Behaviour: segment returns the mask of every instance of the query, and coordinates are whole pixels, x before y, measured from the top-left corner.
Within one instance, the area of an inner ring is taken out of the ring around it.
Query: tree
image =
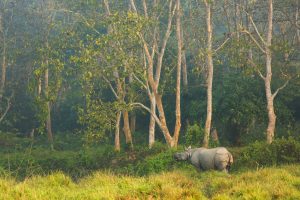
[[[1,46],[1,70],[0,93],[0,123],[3,121],[11,107],[11,103],[14,93],[10,92],[11,93],[8,97],[6,93],[5,95],[7,88],[7,69],[9,64],[12,65],[14,60],[8,55],[13,54],[10,49],[15,41],[15,39],[12,34],[13,34],[12,26],[14,17],[14,8],[9,5],[11,4],[7,1],[2,1],[4,2],[0,2],[1,9],[0,12],[0,40],[2,45]],[[4,104],[4,98],[6,102]]]
[[[54,150],[54,144],[51,114],[53,105],[58,95],[62,81],[62,72],[65,64],[64,59],[65,54],[64,50],[66,49],[65,45],[66,37],[63,30],[63,24],[64,15],[61,19],[57,17],[57,10],[58,4],[52,0],[38,3],[37,2],[38,12],[35,13],[37,18],[35,19],[34,24],[39,30],[39,34],[34,37],[36,46],[35,50],[37,54],[35,58],[35,67],[32,75],[37,89],[37,93],[33,90],[36,98],[36,102],[39,106],[39,114],[40,126],[39,128],[42,133],[45,127],[47,133],[48,141],[52,150]]]
[[[156,74],[155,79],[153,72],[154,60],[154,56],[158,47],[156,43],[158,40],[156,33],[158,27],[155,28],[154,36],[154,42],[152,48],[152,53],[150,53],[149,45],[146,41],[144,36],[140,34],[140,36],[144,50],[147,62],[147,85],[144,84],[150,99],[151,105],[152,107],[155,103],[158,110],[159,117],[157,117],[155,111],[155,107],[150,109],[141,104],[134,104],[141,106],[149,112],[159,126],[169,147],[177,147],[181,124],[180,99],[181,72],[182,56],[182,40],[181,24],[180,20],[181,16],[180,11],[181,13],[180,1],[178,0],[173,7],[173,0],[169,0],[169,9],[167,27],[165,34],[162,40],[162,44],[157,56]],[[172,21],[176,11],[176,32],[178,49],[177,56],[176,95],[176,120],[175,124],[174,133],[172,137],[167,126],[166,118],[161,95],[158,88],[160,79],[163,62],[163,58],[165,53],[167,43],[169,39],[171,33]],[[133,0],[130,2],[136,13],[137,13],[137,10]],[[146,5],[144,2],[144,12],[147,13]],[[153,144],[154,143],[150,143],[150,149]]]
[[[273,25],[273,0],[268,0],[267,6],[268,8],[267,29],[266,38],[264,39],[262,35],[259,31],[251,16],[250,15],[249,19],[259,39],[259,41],[256,40],[249,31],[243,29],[243,32],[248,34],[252,40],[260,50],[265,56],[265,77],[262,73],[256,66],[256,68],[260,76],[263,80],[265,85],[265,91],[267,103],[268,120],[268,126],[266,131],[267,139],[268,144],[273,142],[276,124],[276,116],[274,106],[274,100],[277,95],[279,91],[286,87],[289,82],[289,79],[280,87],[274,92],[272,92],[272,83],[271,85],[272,79],[272,47]]]
[[[212,47],[212,30],[211,11],[211,2],[205,0],[206,11],[206,15],[207,35],[207,64],[206,62],[207,68],[207,82],[206,80],[207,86],[207,114],[205,126],[205,133],[204,137],[203,144],[204,147],[208,147],[209,143],[209,139],[211,127],[212,115],[212,94],[213,74],[213,60],[212,56],[213,52]]]

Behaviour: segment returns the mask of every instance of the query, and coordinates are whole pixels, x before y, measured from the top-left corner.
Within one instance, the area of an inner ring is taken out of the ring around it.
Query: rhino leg
[[[230,172],[230,169],[231,167],[228,163],[226,167],[227,172]]]
[[[228,166],[228,155],[225,153],[217,153],[215,156],[214,163],[215,161],[215,168],[220,171],[224,171],[224,172],[228,173],[227,164]]]
[[[222,172],[229,173],[227,169],[228,168],[223,168],[225,169],[221,170]]]

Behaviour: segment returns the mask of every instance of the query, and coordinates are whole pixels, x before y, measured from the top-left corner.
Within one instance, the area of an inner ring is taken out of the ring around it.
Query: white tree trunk
[[[52,127],[51,120],[51,109],[50,102],[48,98],[49,98],[49,87],[48,89],[49,83],[49,72],[48,67],[45,71],[45,78],[44,82],[45,86],[45,93],[46,103],[47,111],[46,126],[47,134],[49,143],[50,143],[51,150],[54,150],[53,139]]]
[[[272,71],[272,54],[271,49],[272,41],[273,21],[273,0],[268,0],[268,5],[269,9],[268,14],[268,28],[266,46],[266,70],[265,85],[265,89],[267,101],[267,106],[269,122],[268,121],[267,136],[267,141],[268,143],[272,143],[274,136],[275,129],[276,123],[276,116],[274,110],[273,100],[274,100],[271,89]]]
[[[155,142],[155,123],[156,125],[154,117],[151,113],[150,117],[149,130],[149,148],[152,148]],[[154,95],[151,95],[150,98],[151,107],[151,111],[155,116],[156,114],[156,101]]]
[[[126,144],[129,145],[130,149],[133,149],[133,145],[132,136],[130,128],[129,115],[127,110],[125,110],[121,113],[123,113],[123,119],[124,129]]]
[[[116,116],[116,120],[115,131],[115,151],[120,152],[120,129],[121,113],[122,112],[118,112]]]
[[[209,139],[211,127],[212,115],[212,93],[213,73],[213,68],[212,49],[212,31],[211,12],[211,6],[210,2],[206,1],[205,0],[206,9],[206,13],[207,33],[207,113],[205,127],[205,133],[204,137],[203,144],[204,147],[208,147],[209,143]]]
[[[177,146],[181,127],[181,74],[182,68],[181,70],[182,62],[182,41],[181,22],[181,15],[180,4],[180,0],[177,0],[176,5],[177,10],[176,21],[176,33],[178,46],[177,65],[177,71],[176,90],[176,117],[175,128],[173,138],[174,136],[174,145]]]

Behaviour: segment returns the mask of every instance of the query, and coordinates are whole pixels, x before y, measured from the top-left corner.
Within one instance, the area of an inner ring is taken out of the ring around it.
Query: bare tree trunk
[[[2,59],[1,74],[1,78],[0,93],[0,103],[4,94],[4,91],[6,79],[6,71],[7,67],[6,58],[6,48],[5,37],[2,39],[4,40],[3,45]]]
[[[130,116],[130,130],[133,135],[136,129],[136,113],[134,112],[132,112]]]
[[[29,134],[30,139],[33,140],[34,140],[34,135],[35,129],[32,129],[30,133]]]
[[[38,77],[37,80],[38,85],[37,86],[37,96],[40,97],[42,92],[42,82],[41,77]],[[30,137],[33,141],[34,137],[35,129],[36,128],[35,125],[34,125],[30,133]]]
[[[181,27],[180,26],[181,32],[181,37],[182,59],[182,68],[183,80],[184,92],[187,93],[188,91],[188,77],[187,68],[186,57],[186,53],[185,49],[184,40],[183,31]]]
[[[13,96],[13,94],[5,101],[7,101],[7,105],[5,111],[2,113],[0,113],[1,114],[0,117],[0,124],[2,122],[7,114],[11,107],[11,100]]]
[[[42,91],[42,81],[40,77],[38,79],[38,86],[37,91],[37,95],[40,96]]]
[[[49,72],[48,67],[45,71],[45,78],[44,82],[45,92],[46,103],[47,111],[46,128],[47,132],[48,140],[50,144],[51,150],[54,150],[53,141],[53,137],[51,121],[51,111],[50,102],[48,98],[49,98],[49,87],[48,89],[49,83]]]
[[[128,111],[125,110],[121,113],[123,113],[123,117],[124,129],[123,128],[124,132],[126,141],[126,144],[130,146],[131,149],[133,149],[133,145],[131,132],[130,129],[129,116]]]
[[[215,142],[217,145],[219,143],[219,139],[217,129],[213,129],[212,133],[211,134],[213,142]]]
[[[116,120],[115,133],[115,151],[120,152],[120,128],[121,112],[118,112],[116,116]]]
[[[212,116],[212,93],[213,73],[213,68],[212,49],[212,31],[211,12],[211,3],[206,0],[205,1],[206,9],[206,13],[207,33],[207,114],[205,126],[205,133],[204,137],[203,144],[204,147],[208,147],[209,143],[209,139],[211,126]]]
[[[229,7],[228,2],[228,0],[225,0],[224,3],[224,4],[223,8],[227,23],[228,33],[229,34],[231,34],[231,29],[232,25],[231,18],[229,16],[228,12],[227,7]],[[229,12],[230,14],[230,11]]]
[[[300,31],[299,16],[299,1],[297,1],[297,8],[295,17],[295,21],[297,28],[296,26],[297,30],[297,34],[296,32],[297,37],[297,41],[299,45],[300,43]]]
[[[178,46],[177,66],[177,72],[176,91],[176,120],[174,133],[173,138],[174,136],[174,146],[176,147],[178,143],[178,140],[181,127],[181,74],[182,54],[182,41],[181,22],[181,17],[180,4],[180,0],[177,0],[176,5],[177,10],[176,19],[176,31]]]
[[[250,22],[250,15],[246,15],[246,26],[249,32],[251,33],[252,31],[252,26]],[[248,51],[248,59],[251,63],[253,60],[253,52],[251,46]],[[248,10],[249,4],[248,6],[248,1],[246,1],[246,10]]]
[[[157,107],[159,113],[159,117],[161,124],[161,129],[165,138],[166,141],[169,147],[174,147],[174,141],[171,135],[170,134],[169,130],[167,126],[164,110],[161,98],[161,96],[155,93],[155,96]]]
[[[149,132],[149,148],[152,148],[155,142],[155,120],[153,116],[154,115],[150,115]],[[154,95],[151,95],[150,98],[151,107],[151,111],[155,116],[156,114],[156,101]]]
[[[135,111],[132,111],[130,114],[130,128],[131,134],[135,134],[134,133],[136,129],[136,115]],[[133,80],[133,74],[130,74],[129,77],[129,84],[132,84]],[[132,103],[132,101],[129,102]]]
[[[265,89],[267,101],[267,105],[268,115],[269,121],[267,131],[267,141],[268,143],[272,143],[274,136],[276,121],[276,116],[274,110],[273,100],[274,100],[271,89],[272,71],[272,62],[271,64],[272,58],[272,54],[271,50],[272,40],[273,20],[273,0],[268,0],[268,5],[269,9],[268,14],[268,28],[266,46],[266,70],[265,85]]]
[[[240,38],[239,28],[240,18],[240,10],[239,5],[240,7],[239,3],[241,2],[236,2],[240,0],[234,0],[235,10],[235,18],[234,16],[235,24],[235,29],[238,42]]]

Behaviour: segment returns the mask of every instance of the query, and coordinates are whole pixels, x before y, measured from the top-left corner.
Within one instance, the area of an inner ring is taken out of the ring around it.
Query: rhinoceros
[[[204,148],[194,148],[188,147],[184,152],[180,153],[176,153],[175,152],[174,157],[177,161],[184,160],[189,160],[191,163],[193,165],[198,169],[204,170],[208,170],[213,169],[221,171],[228,173],[233,162],[233,157],[231,153],[224,147],[219,147],[210,149]]]

